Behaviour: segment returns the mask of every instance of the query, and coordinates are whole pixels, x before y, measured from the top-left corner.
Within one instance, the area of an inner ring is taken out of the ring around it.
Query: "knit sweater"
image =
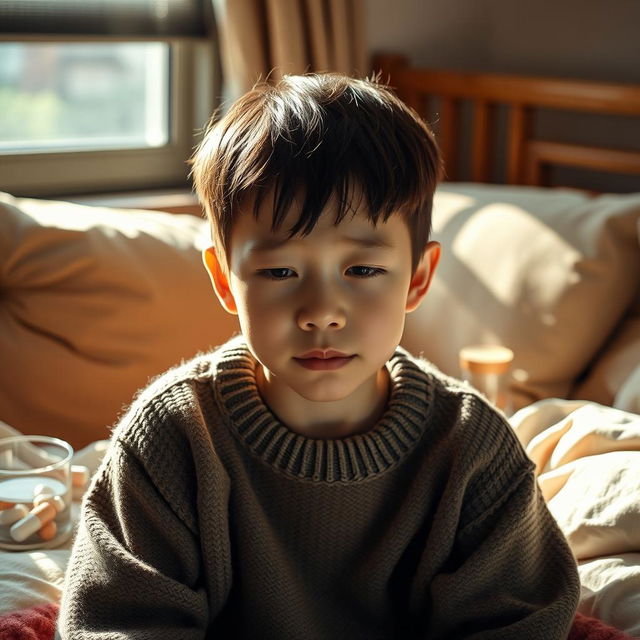
[[[577,605],[579,586],[576,565],[564,537],[547,510],[534,477],[533,468],[505,418],[472,389],[398,347],[387,365],[391,380],[388,407],[370,432],[333,440],[309,439],[283,426],[262,400],[256,385],[256,362],[240,336],[213,352],[201,355],[161,376],[138,395],[113,432],[109,449],[85,496],[63,592],[57,636],[65,640],[256,638],[263,640],[518,638],[553,640],[567,637]]]

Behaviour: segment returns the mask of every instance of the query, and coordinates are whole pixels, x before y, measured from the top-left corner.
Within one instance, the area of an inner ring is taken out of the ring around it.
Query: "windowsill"
[[[196,197],[190,190],[183,189],[179,190],[161,190],[114,193],[101,195],[66,196],[64,200],[80,204],[95,206],[163,211],[171,213],[189,214],[203,217],[203,213]]]

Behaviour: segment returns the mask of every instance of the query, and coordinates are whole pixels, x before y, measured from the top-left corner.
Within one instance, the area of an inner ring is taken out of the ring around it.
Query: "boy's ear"
[[[214,247],[212,246],[202,251],[203,262],[211,280],[215,292],[224,309],[231,314],[237,315],[237,307],[229,285],[229,280],[226,273],[219,260]]]
[[[427,245],[418,264],[410,282],[405,311],[409,313],[415,310],[419,305],[426,294],[430,285],[441,255],[441,246],[439,242],[434,241],[430,241]]]

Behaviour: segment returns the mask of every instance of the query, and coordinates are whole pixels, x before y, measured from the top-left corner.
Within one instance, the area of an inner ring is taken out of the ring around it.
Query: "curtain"
[[[212,0],[218,32],[226,98],[234,99],[251,88],[257,80],[277,81],[282,75],[319,71],[338,71],[361,77],[369,73],[364,31],[364,0]]]

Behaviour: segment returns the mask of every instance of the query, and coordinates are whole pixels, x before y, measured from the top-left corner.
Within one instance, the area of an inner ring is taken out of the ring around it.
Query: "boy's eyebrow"
[[[360,237],[346,236],[341,236],[338,243],[356,245],[362,248],[371,248],[392,249],[393,245],[380,236],[364,236]],[[250,249],[251,253],[265,252],[275,250],[287,244],[295,244],[296,239],[286,238],[269,237],[258,240],[253,243]]]

